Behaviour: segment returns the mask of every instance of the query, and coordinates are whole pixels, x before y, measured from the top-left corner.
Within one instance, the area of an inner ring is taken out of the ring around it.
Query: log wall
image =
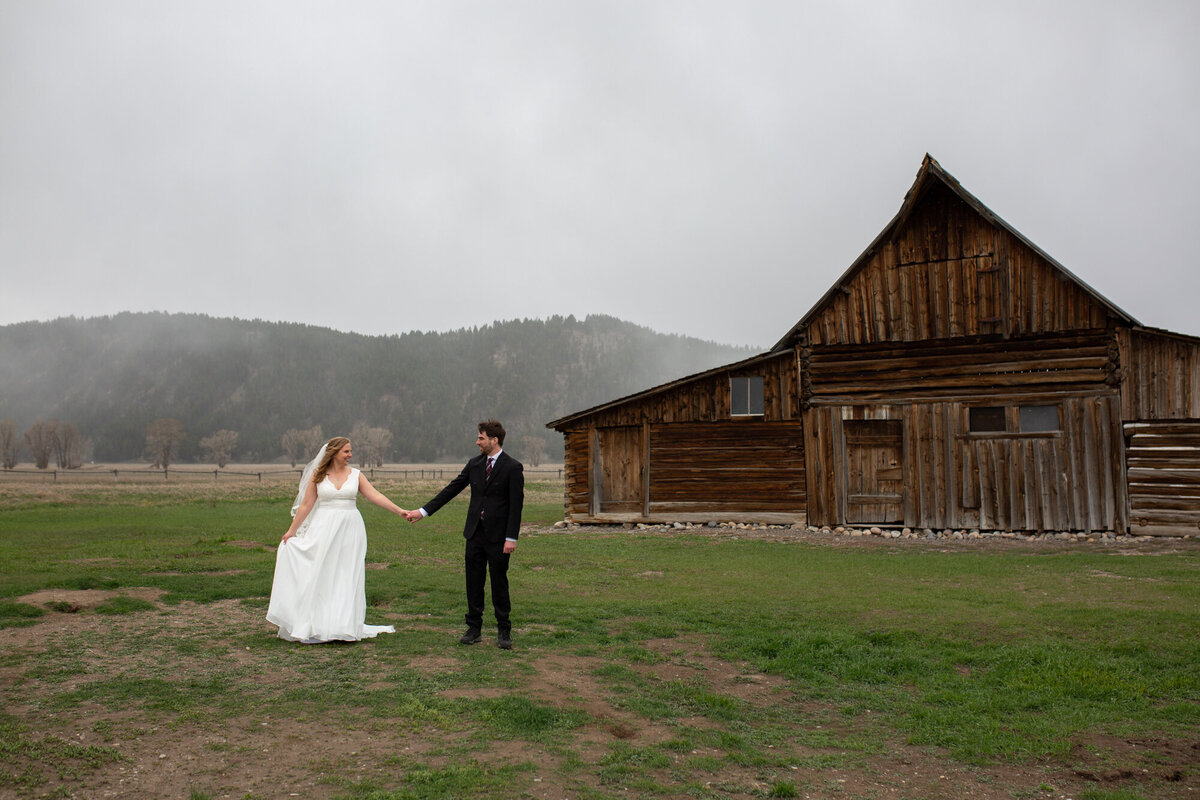
[[[872,345],[805,346],[799,349],[803,372],[803,397],[805,402],[884,400],[1012,391],[1045,393],[1059,391],[1076,392],[1081,389],[1107,391],[1117,383],[1118,350],[1113,331],[1099,330],[1006,340],[978,338]]]
[[[1126,451],[1131,533],[1159,535],[1200,534],[1200,419],[1171,421],[1138,420],[1126,423],[1124,429],[1127,445]]]
[[[650,425],[649,509],[652,515],[667,516],[681,512],[705,514],[716,519],[722,513],[751,512],[777,512],[803,516],[805,507],[805,488],[802,426],[798,420],[789,422],[722,422],[702,424]]]
[[[996,335],[1012,337],[1109,327],[1109,313],[1103,304],[1015,235],[988,221],[946,186],[935,182],[892,236],[837,288],[824,307],[810,320],[805,332],[810,344],[861,344]]]
[[[565,432],[564,441],[564,511],[568,519],[579,518],[588,515],[590,508],[590,464],[592,457],[592,451],[590,439],[591,431],[585,427]]]

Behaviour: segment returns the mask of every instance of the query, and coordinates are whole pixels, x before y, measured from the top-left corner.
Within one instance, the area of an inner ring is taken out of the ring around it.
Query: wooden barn
[[[688,521],[724,520],[949,529],[1200,533],[1200,339],[1143,327],[989,210],[927,155],[897,215],[803,318],[767,353],[593,407],[547,423],[565,435],[566,515],[575,522]]]

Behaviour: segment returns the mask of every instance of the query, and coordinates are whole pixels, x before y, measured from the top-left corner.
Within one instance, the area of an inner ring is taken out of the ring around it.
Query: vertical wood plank
[[[997,529],[1007,529],[1012,525],[1011,514],[1011,488],[1008,467],[1011,457],[1011,442],[1004,440],[992,440],[989,444],[994,460],[996,519]]]
[[[1039,504],[1040,488],[1034,453],[1035,442],[1030,440],[1021,440],[1020,445],[1022,480],[1021,502],[1023,506],[1022,513],[1023,519],[1020,527],[1025,530],[1036,530],[1041,528],[1040,502]]]
[[[942,445],[946,476],[946,483],[942,518],[944,527],[957,527],[961,524],[957,517],[958,479],[959,471],[955,468],[957,463],[955,455],[958,450],[956,446],[958,430],[958,422],[961,417],[961,404],[947,404],[943,417],[945,426],[942,432]]]
[[[650,426],[649,422],[644,422],[642,428],[642,474],[643,478],[642,489],[642,515],[648,517],[650,513],[650,477],[652,461],[651,456],[651,443]]]
[[[980,528],[994,527],[996,523],[994,497],[995,491],[993,477],[994,471],[990,449],[987,441],[974,441],[970,443],[974,449],[979,469],[978,478],[979,502],[977,510]]]
[[[842,428],[842,419],[840,414],[833,414],[830,429],[831,434],[832,458],[834,481],[834,497],[836,505],[836,517],[838,521],[844,521],[848,519],[847,512],[847,495],[848,473],[845,457],[846,452]]]
[[[1065,484],[1069,489],[1071,502],[1071,517],[1068,522],[1069,530],[1083,530],[1087,514],[1087,490],[1085,484],[1087,477],[1087,469],[1083,446],[1084,429],[1078,402],[1070,399],[1063,403],[1063,415],[1067,430],[1065,429],[1067,465],[1070,471]]]
[[[1098,461],[1096,437],[1098,433],[1095,417],[1095,404],[1084,401],[1076,402],[1082,411],[1084,455],[1086,471],[1083,476],[1086,488],[1087,512],[1084,522],[1086,526],[1081,530],[1098,530],[1101,526],[1102,509],[1099,483],[1102,473]]]

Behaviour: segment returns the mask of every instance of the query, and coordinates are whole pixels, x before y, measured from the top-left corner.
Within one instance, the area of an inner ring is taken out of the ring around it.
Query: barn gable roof
[[[752,366],[757,363],[780,356],[780,352],[772,351],[750,357],[737,362],[716,367],[659,385],[579,411],[547,423],[546,428],[559,429],[577,420],[614,407],[653,396],[676,388],[685,384],[727,371],[734,371]]]
[[[964,189],[954,177],[944,170],[932,156],[926,153],[913,185],[906,194],[899,211],[864,251],[805,315],[768,351],[746,359],[687,376],[579,411],[546,423],[547,428],[562,430],[569,425],[599,412],[656,395],[721,372],[742,369],[779,356],[790,350],[796,337],[827,305],[884,244],[901,229],[930,188],[940,183],[946,187],[986,221],[1016,238],[1102,306],[1112,315],[1132,327],[1157,334],[1176,336],[1182,335],[1156,329],[1147,328],[1088,285]]]
[[[796,336],[812,321],[871,258],[883,244],[887,243],[902,227],[934,182],[940,182],[989,223],[1011,234],[1089,295],[1116,317],[1131,325],[1141,325],[1137,321],[1079,278],[991,210],[970,193],[931,156],[926,154],[913,185],[906,194],[900,210],[863,252],[828,290],[771,350],[775,351],[790,347]]]

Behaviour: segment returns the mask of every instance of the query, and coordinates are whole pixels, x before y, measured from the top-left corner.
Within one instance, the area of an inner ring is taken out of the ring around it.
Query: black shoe
[[[512,650],[512,643],[511,632],[507,631],[499,631],[497,638],[497,645],[500,649],[507,650]]]
[[[460,644],[469,645],[481,642],[481,633],[480,629],[470,628],[459,639]]]

